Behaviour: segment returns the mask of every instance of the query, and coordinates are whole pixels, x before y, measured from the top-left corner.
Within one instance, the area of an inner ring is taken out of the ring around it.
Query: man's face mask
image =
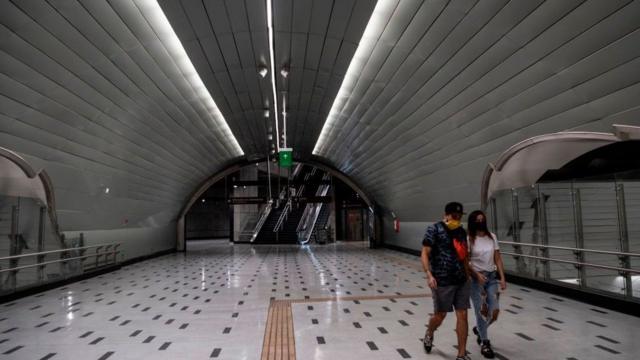
[[[451,214],[449,218],[446,222],[447,227],[451,230],[454,230],[460,227],[461,225],[461,215],[457,214]]]

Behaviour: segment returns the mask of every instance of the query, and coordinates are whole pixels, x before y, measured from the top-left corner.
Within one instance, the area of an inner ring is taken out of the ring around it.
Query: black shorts
[[[434,312],[452,312],[454,308],[457,310],[470,309],[470,281],[466,281],[465,283],[456,285],[439,286],[435,289],[432,289],[432,293],[434,308]]]

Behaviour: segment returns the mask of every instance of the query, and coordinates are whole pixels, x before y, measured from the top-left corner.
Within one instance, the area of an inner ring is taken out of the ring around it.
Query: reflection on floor
[[[200,243],[185,254],[169,255],[125,267],[121,270],[0,306],[0,354],[7,359],[344,359],[451,359],[455,357],[454,321],[450,317],[436,334],[435,347],[431,355],[425,355],[420,341],[425,331],[425,319],[433,306],[417,258],[387,250],[369,250],[355,244],[308,247],[230,245],[225,240],[209,243]],[[512,284],[502,296],[502,317],[490,332],[499,359],[635,359],[640,353],[640,344],[637,340],[640,319],[518,286]],[[473,359],[482,359],[474,339],[470,338],[469,350]]]

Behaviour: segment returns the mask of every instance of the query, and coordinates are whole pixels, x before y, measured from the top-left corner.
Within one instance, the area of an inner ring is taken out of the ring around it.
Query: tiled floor
[[[296,359],[453,359],[455,354],[454,320],[449,317],[436,335],[435,348],[431,355],[425,355],[419,339],[424,335],[426,317],[432,306],[416,257],[385,250],[369,250],[357,245],[332,245],[302,248],[292,247],[230,245],[226,242],[197,244],[186,254],[170,255],[125,267],[121,270],[0,306],[0,359],[261,359],[270,299],[285,300],[292,314]],[[635,359],[640,355],[640,319],[518,286],[512,284],[502,296],[503,316],[491,330],[494,347],[502,359]],[[469,350],[473,359],[481,359],[476,343],[470,338]]]

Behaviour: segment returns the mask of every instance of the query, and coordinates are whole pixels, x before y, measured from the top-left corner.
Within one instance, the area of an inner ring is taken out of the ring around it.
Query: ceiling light
[[[269,109],[265,109],[263,112],[263,116],[266,118],[268,118],[270,115],[270,111]]]
[[[259,74],[262,78],[266,77],[266,76],[268,72],[268,68],[264,65],[260,65],[258,68],[258,72]]]
[[[283,77],[286,78],[288,77],[289,73],[289,68],[285,66],[285,67],[282,68],[280,72]]]
[[[147,21],[174,62],[179,71],[182,76],[189,84],[194,93],[207,110],[210,119],[223,134],[222,137],[227,139],[230,144],[232,156],[242,156],[244,153],[215,102],[208,91],[188,56],[183,46],[160,6],[157,0],[137,0],[135,3],[140,12]]]
[[[349,99],[368,60],[371,56],[377,42],[389,21],[398,1],[388,0],[378,0],[360,40],[358,47],[355,52],[332,106],[313,151],[313,155],[322,155],[326,153],[327,138],[335,132],[340,130],[342,126],[337,126],[337,121],[342,120],[341,113],[343,108]]]

